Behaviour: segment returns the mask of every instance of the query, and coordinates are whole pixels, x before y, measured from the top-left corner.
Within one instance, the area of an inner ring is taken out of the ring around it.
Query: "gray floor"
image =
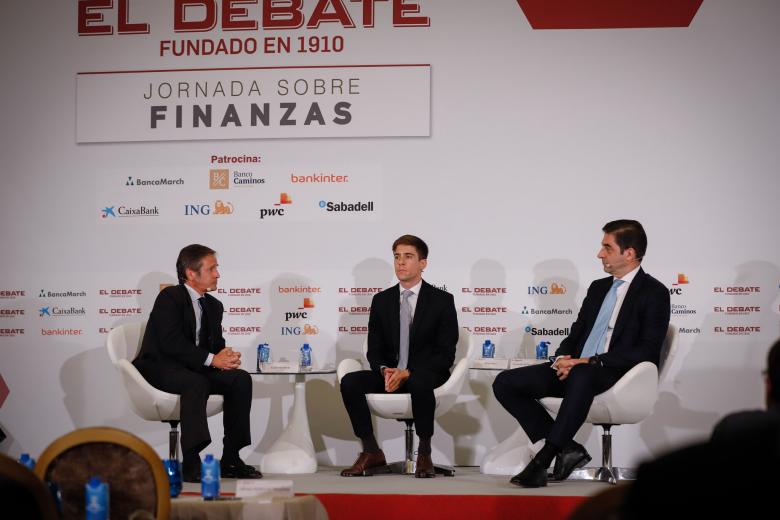
[[[457,467],[455,477],[442,477],[438,476],[434,479],[417,479],[412,476],[396,475],[381,475],[370,477],[341,477],[339,473],[342,468],[320,467],[317,473],[305,475],[265,475],[264,479],[292,480],[294,493],[361,494],[476,495],[521,495],[544,496],[590,496],[610,486],[608,484],[589,482],[573,482],[551,483],[545,488],[525,489],[509,484],[509,477],[486,475],[481,474],[478,467]],[[235,479],[224,479],[221,486],[222,491],[231,493],[235,491]],[[184,492],[200,493],[200,484],[184,484]]]

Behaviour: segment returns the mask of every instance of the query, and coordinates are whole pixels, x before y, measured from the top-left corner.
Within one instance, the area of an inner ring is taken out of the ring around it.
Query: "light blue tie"
[[[619,279],[615,279],[609,291],[603,301],[599,312],[593,327],[587,339],[580,358],[589,358],[604,351],[606,334],[608,327],[617,299],[617,288],[625,282]]]
[[[411,321],[412,321],[411,306],[408,300],[414,293],[410,290],[404,290],[402,293],[402,300],[400,306],[400,331],[399,354],[399,360],[397,366],[400,369],[405,369],[408,363],[409,349],[409,337]]]

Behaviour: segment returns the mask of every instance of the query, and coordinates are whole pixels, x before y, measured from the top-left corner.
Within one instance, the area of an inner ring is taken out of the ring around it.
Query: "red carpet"
[[[412,517],[402,516],[406,518],[425,518],[455,520],[461,519],[473,520],[510,519],[517,520],[530,519],[537,520],[541,518],[548,520],[564,519],[587,497],[573,496],[519,496],[497,495],[407,495],[329,494],[315,494],[325,507],[331,520],[366,520],[365,510],[371,512],[369,517],[373,520],[398,520],[399,516],[414,513]]]

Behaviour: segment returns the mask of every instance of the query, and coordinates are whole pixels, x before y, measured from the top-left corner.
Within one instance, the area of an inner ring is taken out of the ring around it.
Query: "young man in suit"
[[[668,289],[640,268],[647,247],[647,237],[640,223],[633,220],[617,220],[606,224],[598,257],[609,277],[594,281],[590,286],[569,336],[562,341],[554,362],[505,371],[497,376],[493,385],[494,394],[507,411],[516,418],[532,442],[544,439],[546,443],[522,472],[512,478],[510,482],[523,487],[539,487],[548,485],[547,469],[554,458],[553,480],[564,480],[577,468],[585,465],[592,459],[583,446],[572,439],[586,418],[594,397],[613,386],[630,368],[645,360],[657,364],[670,319],[670,302]],[[559,414],[554,420],[537,400],[546,396],[563,397]]]
[[[453,295],[429,285],[421,277],[427,265],[428,247],[420,238],[405,234],[393,242],[394,268],[400,283],[375,295],[372,301],[369,319],[367,357],[371,369],[348,374],[341,380],[341,394],[356,436],[361,440],[363,449],[353,466],[342,471],[342,476],[362,476],[367,469],[386,465],[386,459],[373,433],[371,418],[365,395],[369,393],[409,393],[419,442],[415,474],[416,478],[431,478],[435,476],[431,453],[431,438],[433,434],[435,402],[433,390],[448,380],[453,363],[459,333]]]
[[[262,478],[260,472],[240,460],[239,449],[250,444],[249,418],[252,396],[252,380],[248,373],[240,369],[240,353],[226,347],[222,332],[223,305],[207,292],[216,290],[219,274],[215,250],[198,244],[192,244],[182,249],[175,264],[180,285],[165,288],[158,294],[148,321],[140,352],[133,363],[148,382],[160,390],[181,395],[181,443],[183,455],[183,479],[187,482],[200,482],[200,461],[199,452],[212,441],[207,426],[206,403],[210,394],[224,395],[223,423],[224,427],[223,450],[221,461],[222,476],[229,478]]]

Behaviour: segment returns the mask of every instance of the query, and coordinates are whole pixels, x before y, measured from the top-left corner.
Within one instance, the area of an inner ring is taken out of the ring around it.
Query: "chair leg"
[[[178,460],[178,442],[179,434],[178,427],[179,421],[164,421],[169,423],[171,427],[169,434],[169,459]]]
[[[633,468],[619,468],[612,466],[612,447],[611,424],[598,424],[603,428],[602,439],[602,466],[597,468],[591,467],[574,470],[567,480],[578,481],[597,481],[615,484],[619,481],[624,480],[635,480],[637,471]]]

